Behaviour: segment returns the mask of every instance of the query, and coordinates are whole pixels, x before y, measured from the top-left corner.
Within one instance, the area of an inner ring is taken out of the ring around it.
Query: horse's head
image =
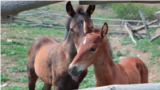
[[[69,33],[71,33],[73,37],[74,43],[76,48],[78,49],[80,41],[81,41],[84,36],[88,33],[92,32],[92,30],[83,29],[84,27],[84,23],[82,22],[86,21],[86,23],[87,23],[89,27],[93,28],[93,24],[91,18],[91,13],[92,15],[95,9],[95,5],[89,5],[89,6],[86,11],[85,13],[82,6],[78,6],[77,11],[76,9],[76,13],[74,10],[72,6],[70,0],[66,5],[66,10],[71,19],[70,18],[70,23],[68,27],[69,29]]]
[[[99,56],[103,53],[102,52],[104,49],[105,48],[102,43],[104,42],[102,41],[106,41],[105,36],[107,35],[108,31],[108,26],[106,22],[102,27],[101,30],[94,29],[93,32],[92,32],[88,34],[84,37],[83,38],[79,46],[79,50],[77,50],[78,52],[76,56],[70,65],[68,69],[69,74],[71,75],[73,79],[77,80],[77,79],[81,72],[85,70],[92,64],[93,64],[99,60]]]

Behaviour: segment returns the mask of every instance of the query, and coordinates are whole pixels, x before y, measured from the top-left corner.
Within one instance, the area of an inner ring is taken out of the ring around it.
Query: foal
[[[119,62],[119,64],[113,62],[109,51],[108,43],[105,37],[107,35],[108,31],[108,26],[106,22],[101,29],[101,30],[94,29],[93,32],[90,33],[85,36],[79,46],[77,55],[76,56],[70,65],[68,69],[69,74],[71,75],[73,79],[77,80],[77,77],[78,79],[80,73],[85,70],[92,64],[94,64],[94,68],[96,79],[95,87],[108,85],[115,84],[130,84],[143,83],[147,83],[148,81],[148,70],[146,66],[143,62],[143,61],[136,57],[129,57],[124,59]]]
[[[50,90],[52,85],[54,89],[55,90],[67,90],[78,89],[80,83],[86,75],[87,74],[87,70],[84,70],[76,82],[71,77],[68,72],[68,67],[69,65],[72,61],[75,56],[76,56],[77,52],[76,48],[77,48],[80,42],[83,38],[89,31],[83,29],[83,21],[85,20],[90,27],[93,27],[93,24],[90,18],[94,11],[95,7],[95,5],[90,5],[86,11],[85,13],[80,5],[75,12],[70,2],[69,1],[66,5],[66,10],[68,14],[70,17],[69,21],[67,25],[67,29],[66,38],[64,42],[60,43],[56,40],[53,38],[43,37],[39,38],[33,42],[33,43],[30,47],[28,52],[27,71],[29,79],[28,86],[29,86],[29,90],[35,90],[35,84],[37,80],[38,77],[43,81],[45,82],[43,89],[44,90]]]

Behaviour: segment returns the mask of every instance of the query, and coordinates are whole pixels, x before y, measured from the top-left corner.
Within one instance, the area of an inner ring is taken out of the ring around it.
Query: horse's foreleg
[[[51,90],[51,88],[52,84],[49,84],[45,83],[43,89],[41,90]]]
[[[29,75],[29,80],[28,84],[29,90],[35,90],[35,84],[37,80],[37,78],[38,78],[36,74],[32,74],[34,75]]]

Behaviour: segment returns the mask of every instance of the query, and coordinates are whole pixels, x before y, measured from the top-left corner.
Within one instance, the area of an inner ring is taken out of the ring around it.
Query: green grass
[[[10,79],[7,77],[8,76],[2,73],[1,74],[1,82],[5,82],[6,81]]]
[[[28,89],[27,85],[26,87],[15,85],[9,85],[8,87],[0,89],[3,90],[28,90]]]
[[[160,44],[160,38],[158,38],[152,42],[151,41],[150,43],[148,38],[143,39],[139,40],[135,46],[135,48],[137,48],[143,52],[145,53],[146,52],[151,52],[151,56],[154,57],[160,57],[160,49],[159,51],[158,47]]]
[[[160,82],[160,79],[157,79],[153,82],[157,83]]]
[[[124,53],[126,55],[130,53],[130,51],[129,50],[125,50]]]
[[[19,77],[21,78],[17,78],[12,81],[14,81],[22,83],[24,83],[28,82],[28,77]]]
[[[0,36],[2,34],[1,30],[0,32]]]
[[[78,88],[85,88],[90,87],[94,87],[96,79],[95,80],[94,72],[94,68],[92,64],[88,69],[88,73],[86,77],[83,79],[82,83],[80,83],[80,87]]]
[[[121,51],[119,50],[117,50],[116,55],[117,57],[122,55]]]

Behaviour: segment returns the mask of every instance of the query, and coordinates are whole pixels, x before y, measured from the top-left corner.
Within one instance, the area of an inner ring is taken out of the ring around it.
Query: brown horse
[[[56,40],[52,38],[45,37],[39,38],[33,42],[33,43],[30,47],[28,52],[27,71],[29,79],[28,86],[29,86],[29,90],[35,90],[35,84],[37,80],[38,77],[43,81],[45,82],[43,89],[44,90],[50,90],[52,85],[54,89],[55,90],[66,90],[77,89],[79,86],[79,84],[87,74],[87,70],[84,70],[76,82],[71,77],[68,72],[68,67],[77,53],[76,47],[78,47],[79,43],[88,32],[92,32],[83,29],[83,21],[85,20],[89,26],[89,27],[93,27],[93,24],[90,18],[92,13],[94,12],[95,6],[96,5],[89,5],[89,6],[85,13],[82,6],[79,6],[76,11],[77,12],[74,11],[70,2],[69,1],[66,5],[66,10],[70,18],[68,21],[66,28],[67,29],[65,41],[61,43],[60,43]]]
[[[77,80],[77,77],[78,79],[80,73],[87,69],[91,64],[94,64],[94,68],[96,79],[95,87],[108,85],[115,84],[130,84],[143,83],[147,83],[148,81],[148,70],[146,66],[143,62],[143,61],[136,57],[132,57],[126,58],[120,61],[119,64],[113,62],[111,57],[109,53],[108,43],[105,37],[107,35],[108,31],[108,26],[106,22],[101,29],[102,30],[95,29],[90,33],[85,36],[79,46],[77,55],[76,56],[70,65],[68,69],[69,74],[71,75],[73,79]]]

